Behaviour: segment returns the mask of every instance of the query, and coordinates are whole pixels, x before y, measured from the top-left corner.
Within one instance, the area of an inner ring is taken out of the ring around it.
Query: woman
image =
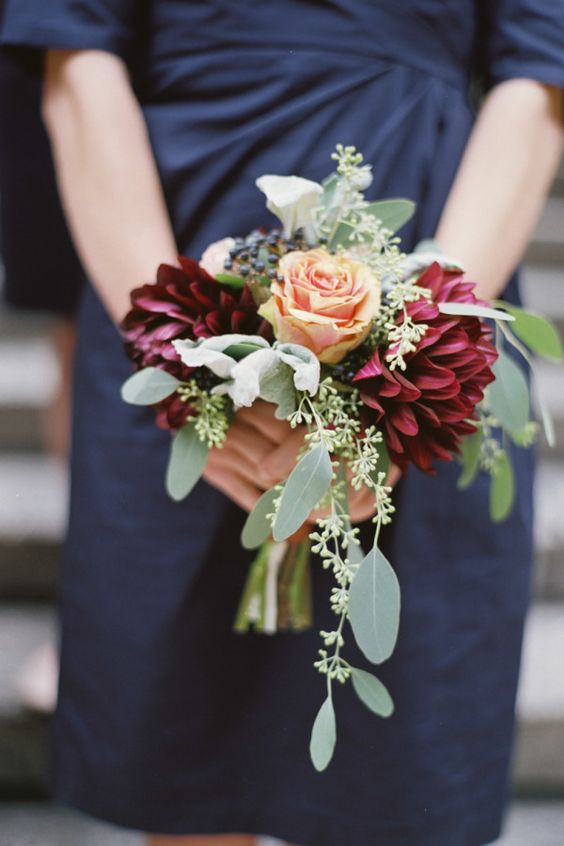
[[[307,738],[323,684],[311,669],[317,634],[236,637],[230,628],[249,559],[237,543],[244,512],[287,465],[296,445],[292,435],[263,409],[239,414],[226,450],[211,456],[201,488],[182,506],[169,502],[161,489],[169,442],[148,413],[119,403],[119,385],[130,371],[115,326],[128,308],[128,289],[153,278],[157,263],[175,260],[177,249],[196,255],[212,240],[270,222],[253,182],[262,172],[294,173],[320,180],[336,142],[356,144],[374,166],[374,196],[407,195],[419,203],[416,218],[403,232],[405,248],[435,233],[446,252],[460,257],[486,297],[500,294],[525,247],[561,154],[564,35],[559,4],[528,0],[498,2],[407,0],[400,5],[358,0],[204,2],[109,0],[12,0],[5,18],[3,40],[47,50],[44,110],[68,221],[91,284],[82,302],[77,360],[71,518],[63,578],[62,680],[55,732],[54,794],[63,801],[118,824],[154,833],[151,844],[250,844],[258,831],[308,846],[380,843],[390,846],[480,846],[497,838],[505,793],[522,625],[527,602],[531,551],[531,470],[529,456],[518,454],[519,497],[513,515],[499,530],[488,524],[486,479],[463,495],[455,493],[456,467],[442,467],[436,480],[410,471],[397,487],[397,517],[386,539],[404,591],[401,641],[383,676],[398,705],[393,719],[379,722],[343,691],[341,741],[329,771],[316,775],[307,758]],[[483,61],[489,89],[475,126],[466,91],[478,60]],[[315,623],[326,624],[329,576],[315,567]],[[366,517],[365,502],[358,502],[356,517]],[[505,295],[517,297],[514,280]]]

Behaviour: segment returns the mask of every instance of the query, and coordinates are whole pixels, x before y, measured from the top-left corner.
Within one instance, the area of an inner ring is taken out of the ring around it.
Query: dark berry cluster
[[[219,384],[223,381],[210,370],[206,367],[199,367],[190,374],[190,379],[194,381],[199,388],[205,392],[210,393],[213,387]]]
[[[234,247],[230,250],[229,257],[223,264],[226,271],[240,276],[249,281],[257,280],[263,282],[276,279],[278,275],[277,266],[280,259],[286,253],[298,250],[308,250],[318,246],[308,243],[302,230],[296,230],[291,238],[285,238],[279,229],[273,229],[267,232],[262,230],[255,231],[245,238],[236,238]],[[325,239],[319,243],[327,243]]]
[[[345,384],[352,384],[354,377],[370,357],[371,353],[371,349],[366,344],[362,344],[361,346],[353,350],[340,362],[332,368],[331,375],[335,380]]]

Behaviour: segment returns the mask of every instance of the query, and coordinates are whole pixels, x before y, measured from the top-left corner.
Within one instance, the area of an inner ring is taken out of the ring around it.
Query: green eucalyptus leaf
[[[381,717],[386,718],[392,715],[394,711],[394,703],[387,689],[380,680],[370,673],[356,668],[351,668],[351,675],[353,687],[358,697],[372,712]]]
[[[542,390],[535,363],[528,351],[512,332],[505,330],[504,335],[505,339],[515,348],[516,348],[527,363],[530,369],[532,377],[532,385],[537,401],[538,409],[540,413],[547,442],[550,447],[555,447],[556,441],[555,430],[553,420]],[[515,433],[511,433],[512,438],[515,440]]]
[[[238,361],[258,350],[264,348],[256,344],[243,342],[230,345],[223,350],[224,354]]]
[[[178,501],[186,497],[193,488],[201,476],[206,463],[209,451],[208,445],[200,440],[193,423],[186,423],[175,435],[172,442],[166,476],[166,489],[172,499]]]
[[[124,382],[121,388],[121,397],[125,402],[136,405],[150,405],[160,402],[174,392],[182,383],[173,376],[160,368],[152,367],[147,367],[135,373]]]
[[[311,759],[315,768],[319,772],[324,771],[332,759],[336,743],[336,721],[334,709],[331,698],[327,697],[320,709],[313,724],[310,742],[310,751]]]
[[[336,173],[332,173],[322,182],[323,190],[323,194],[321,200],[321,204],[325,209],[329,209],[333,204],[339,183],[339,178]]]
[[[320,444],[309,451],[294,468],[285,485],[273,528],[273,536],[276,541],[284,541],[300,528],[312,511],[329,488],[332,478],[332,463],[326,445]]]
[[[514,321],[513,317],[505,311],[488,307],[473,303],[449,302],[437,303],[440,312],[449,315],[472,316],[504,321]]]
[[[410,200],[400,198],[374,202],[369,204],[363,211],[368,212],[381,221],[384,227],[395,233],[398,230],[409,221],[415,212],[415,203]]]
[[[398,634],[400,611],[400,588],[395,572],[381,551],[375,545],[365,558],[351,582],[349,604],[349,617],[355,639],[360,649],[372,663],[379,664],[389,658],[394,649]]]
[[[511,331],[535,353],[545,358],[557,361],[563,360],[564,352],[561,339],[554,325],[548,320],[540,315],[501,301],[500,305],[514,317],[514,321],[511,326]]]
[[[501,522],[507,517],[511,510],[513,504],[515,493],[515,487],[513,469],[509,455],[505,452],[503,452],[491,481],[489,502],[491,519],[495,522]]]
[[[480,452],[483,438],[483,433],[481,429],[477,429],[474,433],[468,435],[462,440],[460,460],[462,467],[462,472],[458,480],[457,484],[458,490],[464,490],[470,486],[478,473]]]
[[[529,420],[530,412],[530,405],[529,388],[522,368],[504,352],[500,351],[499,356],[492,368],[496,380],[487,387],[487,404],[491,411],[500,423],[503,428],[509,432],[522,430]]]
[[[272,531],[271,521],[266,516],[274,512],[274,500],[279,494],[274,487],[263,493],[248,516],[244,525],[241,536],[241,542],[243,547],[250,550],[261,546],[269,537]]]
[[[415,205],[412,201],[403,199],[390,199],[371,203],[361,209],[364,214],[369,214],[380,220],[383,226],[394,233],[399,229],[414,215]],[[350,235],[354,232],[354,227],[345,221],[340,221],[331,240],[330,247],[340,246],[350,246]]]
[[[232,287],[237,288],[242,288],[245,283],[245,279],[241,276],[225,273],[219,273],[214,276],[215,279],[222,284]]]

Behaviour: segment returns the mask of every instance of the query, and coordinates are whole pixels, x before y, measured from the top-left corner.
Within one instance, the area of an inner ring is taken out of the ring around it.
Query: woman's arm
[[[114,321],[119,322],[129,308],[129,290],[153,278],[160,262],[176,263],[176,246],[142,112],[130,85],[126,68],[119,58],[101,51],[69,52],[48,52],[43,99],[43,114],[53,150],[59,188],[68,223],[82,263]],[[256,485],[259,462],[273,449],[273,441],[260,432],[239,426],[233,429],[223,450],[212,450],[206,470],[206,478],[238,504],[250,510],[262,492]]]
[[[142,112],[130,86],[126,67],[118,57],[101,51],[62,52],[50,51],[47,55],[42,107],[44,119],[51,141],[61,198],[76,247],[86,271],[113,319],[118,323],[129,307],[129,290],[143,282],[153,279],[160,262],[176,263],[176,246]]]
[[[446,254],[460,259],[470,278],[477,281],[479,293],[487,299],[497,298],[524,253],[544,204],[551,182],[558,167],[564,147],[564,96],[562,91],[528,79],[515,79],[501,83],[492,89],[483,103],[437,229],[436,238]]]

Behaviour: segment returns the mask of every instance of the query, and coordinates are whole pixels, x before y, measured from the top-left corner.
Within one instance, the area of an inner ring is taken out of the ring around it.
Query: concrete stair
[[[2,834],[2,846],[143,846],[143,838],[138,833],[125,831],[106,824],[91,820],[72,812],[47,806],[41,803],[29,802],[25,803],[7,803],[0,806],[0,830]],[[541,802],[517,802],[510,808],[503,836],[496,846],[562,846],[564,826],[564,808],[561,803]],[[260,840],[259,846],[282,846],[279,841],[265,837]]]

